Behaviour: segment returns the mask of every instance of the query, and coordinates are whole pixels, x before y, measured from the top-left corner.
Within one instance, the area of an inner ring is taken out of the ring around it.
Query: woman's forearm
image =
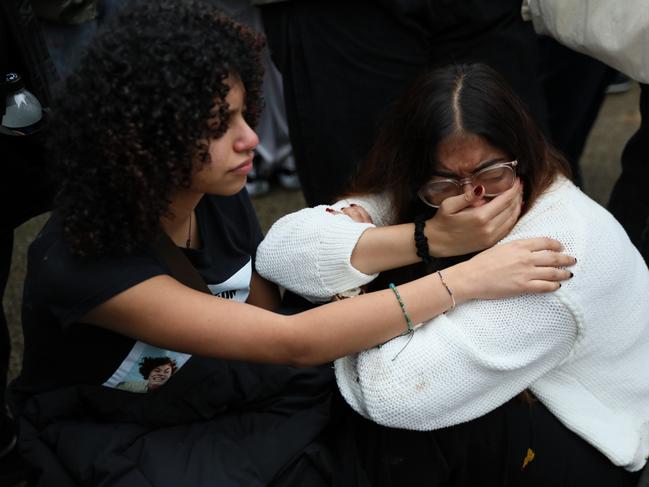
[[[475,256],[469,260],[445,269],[442,274],[436,273],[399,286],[398,290],[410,319],[416,324],[430,319],[452,307],[471,299],[495,299],[529,293],[542,293],[556,291],[560,286],[560,281],[568,279],[573,275],[565,267],[574,265],[575,261],[573,257],[561,253],[562,247],[558,241],[546,238],[534,238],[496,246]],[[296,330],[298,348],[293,350],[295,363],[306,364],[329,360],[337,355],[347,355],[388,340],[406,331],[406,321],[396,297],[390,289],[323,306],[292,318],[309,328],[304,335],[300,335],[301,327]]]
[[[318,307],[300,314],[288,317],[294,330],[290,362],[300,366],[318,364],[376,346],[408,331],[406,320],[395,294],[392,290],[386,289]],[[453,302],[437,275],[429,275],[407,284],[399,285],[397,290],[414,325],[433,318],[452,307]],[[467,298],[459,292],[455,294],[456,304],[462,302]],[[453,270],[449,275],[455,275]]]
[[[296,365],[308,365],[322,363],[375,346],[407,331],[406,318],[395,293],[389,289],[329,304],[292,316],[284,316],[253,306],[210,296],[187,287],[169,276],[159,275],[142,282],[108,299],[85,315],[82,322],[101,326],[156,346],[199,355],[268,363],[288,363]],[[499,245],[443,271],[444,282],[439,274],[433,274],[397,287],[400,297],[413,324],[421,323],[469,299],[493,299],[526,293],[549,292],[559,288],[559,281],[570,278],[572,274],[563,267],[575,264],[574,258],[561,253],[561,243],[544,237]]]
[[[417,255],[414,239],[414,223],[371,228],[364,231],[353,250],[350,261],[353,267],[364,274],[373,274],[413,264],[421,260]]]

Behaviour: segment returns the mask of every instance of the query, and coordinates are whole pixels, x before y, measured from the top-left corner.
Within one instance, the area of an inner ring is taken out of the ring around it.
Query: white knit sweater
[[[432,430],[468,421],[488,413],[527,388],[565,425],[606,455],[614,464],[634,471],[642,468],[649,453],[649,270],[621,227],[612,216],[565,179],[559,179],[535,204],[502,242],[545,235],[560,240],[568,253],[579,260],[571,270],[576,274],[555,293],[524,295],[508,299],[470,301],[418,328],[410,344],[392,361],[407,339],[399,338],[379,347],[335,362],[337,383],[345,399],[360,414],[382,425],[417,430]],[[355,224],[344,215],[333,216],[320,207],[302,210],[279,221],[261,245],[257,257],[258,270],[266,277],[315,300],[367,282],[373,278],[348,267],[352,249],[367,225]],[[386,199],[379,196],[358,200],[379,224],[388,224],[390,216],[379,210]]]

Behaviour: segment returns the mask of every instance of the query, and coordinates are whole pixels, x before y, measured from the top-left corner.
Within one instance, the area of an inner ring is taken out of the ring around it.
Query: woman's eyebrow
[[[494,159],[493,159],[482,162],[476,166],[474,172],[487,167],[494,164],[507,161],[506,160],[506,158],[502,157]]]
[[[474,173],[491,165],[502,162],[506,161],[506,158],[502,157],[499,158],[491,159],[480,163],[477,165],[473,172]],[[458,178],[457,174],[448,171],[442,170],[435,170],[434,175],[443,177],[452,178]]]

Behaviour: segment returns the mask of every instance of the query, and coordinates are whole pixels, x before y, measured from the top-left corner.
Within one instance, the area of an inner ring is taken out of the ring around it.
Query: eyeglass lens
[[[495,196],[504,192],[512,187],[515,179],[515,173],[512,167],[504,165],[486,169],[477,173],[471,177],[471,183],[473,187],[484,186],[485,190],[485,196]],[[462,194],[463,190],[462,186],[456,182],[446,181],[434,181],[426,184],[420,191],[420,197],[430,204],[438,207],[444,199]]]

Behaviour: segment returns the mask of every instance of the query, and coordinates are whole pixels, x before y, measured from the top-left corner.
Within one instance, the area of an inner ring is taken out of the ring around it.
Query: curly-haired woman
[[[329,300],[333,295],[366,285],[373,288],[443,269],[449,254],[440,244],[439,224],[452,229],[452,222],[493,208],[521,179],[525,203],[520,218],[504,242],[543,235],[559,239],[578,260],[573,277],[556,292],[468,302],[432,320],[409,337],[400,337],[382,346],[336,361],[336,377],[342,394],[357,413],[380,425],[430,433],[368,427],[362,436],[370,449],[378,449],[373,470],[380,485],[407,485],[404,475],[413,480],[425,474],[429,485],[633,486],[649,452],[649,271],[615,218],[570,183],[564,159],[548,144],[518,98],[498,74],[483,64],[442,67],[421,76],[396,104],[367,160],[361,165],[349,197],[330,207],[322,206],[302,210],[277,221],[258,250],[257,266],[261,274],[314,301]],[[457,206],[466,206],[465,198],[472,200],[471,207],[457,213]],[[459,247],[453,256],[472,249]],[[289,263],[301,272],[286,271]]]
[[[25,350],[22,374],[13,385],[22,452],[38,470],[42,484],[58,485],[320,485],[328,480],[333,461],[320,440],[328,423],[332,380],[331,367],[294,368],[276,364],[310,366],[371,347],[406,331],[411,322],[426,321],[465,299],[554,291],[570,274],[561,267],[575,263],[554,239],[534,239],[491,250],[446,271],[444,277],[455,293],[451,297],[438,276],[429,276],[401,286],[290,316],[274,313],[280,297],[276,287],[256,275],[253,257],[262,235],[244,188],[258,139],[251,127],[260,109],[260,38],[199,0],[141,1],[123,12],[100,33],[69,82],[52,124],[61,129],[53,142],[63,174],[58,208],[29,249],[23,316]],[[146,394],[136,394],[115,388],[150,347],[185,355],[182,365],[164,385]],[[166,240],[177,257],[189,259],[209,288],[210,295],[190,286],[159,249]],[[520,191],[512,190],[507,200],[510,220],[520,205]],[[347,457],[344,471],[354,461]]]

